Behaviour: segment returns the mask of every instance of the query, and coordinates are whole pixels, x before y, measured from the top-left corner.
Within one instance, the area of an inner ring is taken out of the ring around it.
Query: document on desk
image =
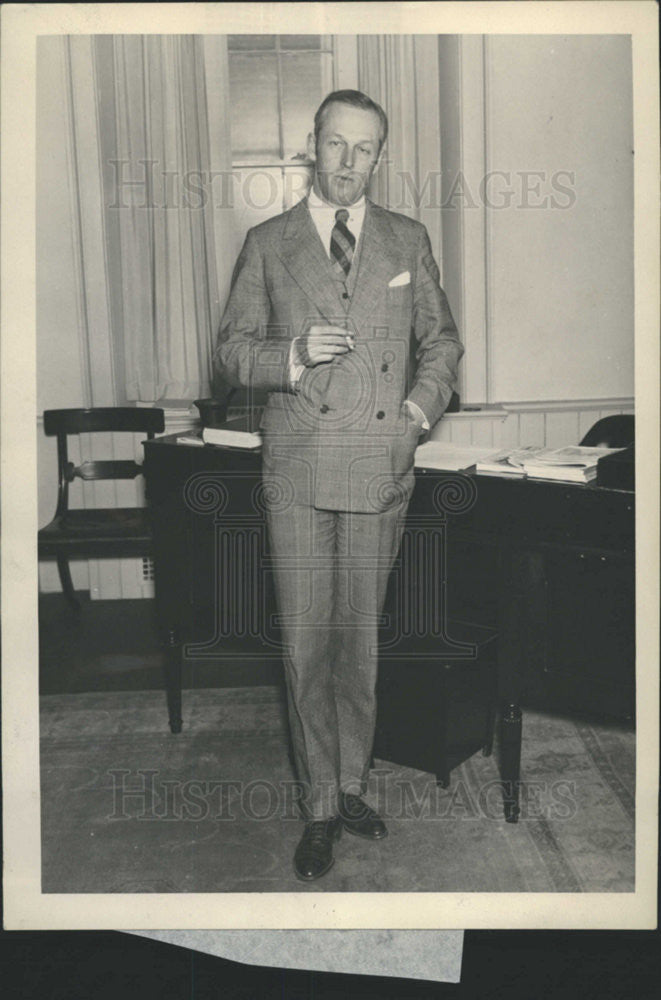
[[[489,447],[473,445],[457,444],[435,441],[428,441],[417,448],[415,454],[415,466],[419,468],[430,468],[449,471],[466,471],[474,467],[478,461],[485,461],[499,454],[500,450]]]
[[[203,441],[207,444],[252,449],[259,448],[262,443],[261,433],[254,428],[255,418],[251,415],[244,415],[232,419],[217,427],[204,427],[202,434]]]

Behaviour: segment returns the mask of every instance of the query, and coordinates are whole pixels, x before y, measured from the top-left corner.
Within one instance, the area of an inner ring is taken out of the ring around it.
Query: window
[[[315,111],[325,95],[333,89],[335,57],[333,37],[324,35],[228,35],[228,48],[231,113],[231,136],[234,183],[235,224],[238,249],[248,228],[291,207],[307,192],[311,174],[306,152],[307,135],[311,130]]]

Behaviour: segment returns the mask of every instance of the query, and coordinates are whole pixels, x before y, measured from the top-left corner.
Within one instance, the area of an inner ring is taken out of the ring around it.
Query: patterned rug
[[[492,757],[475,756],[453,771],[449,789],[438,789],[431,775],[378,760],[370,779],[369,801],[388,819],[389,837],[376,844],[344,834],[336,849],[334,867],[321,881],[308,885],[295,880],[290,862],[302,828],[296,809],[297,790],[287,752],[285,708],[277,687],[193,690],[184,693],[185,729],[180,735],[169,734],[163,694],[151,691],[42,696],[42,891],[57,893],[192,892],[413,892],[631,892],[634,888],[635,733],[615,725],[584,723],[525,711],[522,763],[522,815],[517,825],[504,823],[496,748]]]

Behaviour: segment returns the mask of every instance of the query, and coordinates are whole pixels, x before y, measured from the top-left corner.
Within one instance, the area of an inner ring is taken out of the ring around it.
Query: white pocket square
[[[410,283],[411,277],[409,271],[405,271],[394,277],[388,284],[388,287],[393,288],[402,286]]]

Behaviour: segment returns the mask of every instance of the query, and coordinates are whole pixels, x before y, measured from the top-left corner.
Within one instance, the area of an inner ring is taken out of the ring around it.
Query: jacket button
[[[342,298],[344,299],[348,299],[349,297],[349,293],[345,291],[342,294]]]
[[[380,420],[384,418],[385,416],[385,412],[381,410],[376,413],[376,419]]]
[[[326,404],[322,404],[320,408],[320,412],[326,414],[329,410],[329,406]]]
[[[381,369],[382,372],[387,372],[389,367],[387,363],[383,363],[385,364],[382,364]]]

